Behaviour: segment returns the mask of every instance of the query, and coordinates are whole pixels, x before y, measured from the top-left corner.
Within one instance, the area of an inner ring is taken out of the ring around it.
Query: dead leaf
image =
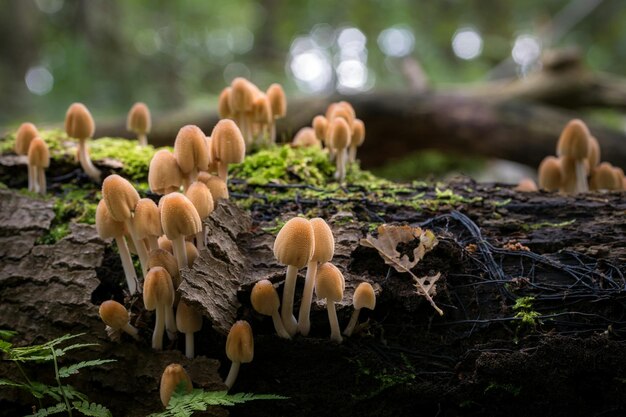
[[[435,284],[439,279],[441,277],[441,273],[438,273],[432,276],[426,276],[419,278],[413,277],[416,282],[415,286],[417,290],[417,294],[423,296],[425,291],[430,297],[434,297],[437,293]]]

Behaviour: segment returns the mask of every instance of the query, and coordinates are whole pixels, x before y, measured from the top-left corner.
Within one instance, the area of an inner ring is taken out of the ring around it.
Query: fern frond
[[[71,375],[78,373],[80,369],[87,367],[98,366],[107,363],[113,362],[117,361],[113,359],[104,360],[96,359],[98,360],[93,360],[81,362],[71,365],[59,368],[59,378],[65,378]]]
[[[75,409],[81,413],[86,416],[93,417],[112,417],[111,412],[105,407],[99,404],[94,403],[90,403],[87,401],[80,402],[73,402],[72,405]]]
[[[0,339],[5,341],[10,339],[17,334],[17,332],[8,330],[0,329]]]
[[[22,388],[28,389],[29,386],[25,384],[18,383],[5,379],[0,378],[0,386],[9,386],[13,387]]]
[[[36,413],[25,416],[23,417],[44,417],[60,413],[68,411],[67,410],[66,404],[62,403],[57,404],[57,405],[43,409],[39,409]]]
[[[61,396],[61,397],[65,396],[69,400],[74,400],[87,401],[88,399],[86,395],[77,390],[71,385],[62,385],[61,387],[55,386],[49,386],[49,391],[56,394]]]

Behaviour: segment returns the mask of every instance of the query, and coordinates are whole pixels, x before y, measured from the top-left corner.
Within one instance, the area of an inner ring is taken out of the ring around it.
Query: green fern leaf
[[[90,403],[87,401],[80,402],[73,402],[72,404],[75,409],[81,413],[86,416],[95,417],[112,417],[111,412],[105,407],[99,404],[94,403]]]
[[[68,411],[67,410],[66,404],[62,403],[57,404],[57,405],[43,409],[39,409],[36,413],[25,416],[23,417],[44,417],[60,413]]]
[[[8,330],[0,329],[0,339],[3,340],[10,340],[11,338],[17,334],[17,332]]]
[[[80,369],[87,367],[98,366],[107,363],[113,362],[117,361],[113,359],[107,360],[101,360],[97,359],[99,360],[94,360],[86,361],[63,367],[59,368],[59,378],[65,378],[71,375],[78,373]]]

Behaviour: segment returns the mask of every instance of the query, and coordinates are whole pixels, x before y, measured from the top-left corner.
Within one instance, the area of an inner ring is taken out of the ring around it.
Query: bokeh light
[[[408,55],[413,51],[415,44],[415,38],[412,31],[407,26],[395,26],[383,30],[378,37],[377,41],[380,49],[386,56],[393,57],[403,57]]]
[[[541,45],[538,39],[532,35],[522,34],[515,39],[512,51],[512,58],[517,64],[523,67],[529,66],[537,62],[541,54]]]
[[[39,9],[41,11],[48,14],[52,14],[56,13],[62,9],[64,4],[64,0],[35,0],[35,3]]]
[[[455,55],[460,58],[466,60],[471,60],[477,58],[482,52],[483,44],[483,40],[480,34],[474,29],[467,26],[456,31],[452,38],[452,48]]]
[[[25,76],[25,82],[28,89],[31,93],[38,95],[44,95],[48,93],[52,90],[54,82],[53,76],[49,70],[45,67],[41,66],[37,66],[29,68]]]

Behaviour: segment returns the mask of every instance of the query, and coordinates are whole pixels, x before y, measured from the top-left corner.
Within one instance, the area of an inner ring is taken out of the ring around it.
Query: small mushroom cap
[[[153,267],[147,272],[144,282],[144,290],[143,297],[145,309],[149,311],[155,310],[160,303],[170,307],[173,306],[175,294],[172,279],[168,272],[163,267]]]
[[[300,217],[295,217],[286,222],[279,232],[275,240],[273,248],[274,254],[277,260],[284,265],[290,265],[299,268],[306,266],[314,252],[315,242],[313,228],[308,220]]]
[[[154,201],[148,198],[142,198],[137,203],[134,210],[134,222],[138,237],[142,239],[148,236],[159,236],[163,234],[161,226],[160,213],[158,207]]]
[[[329,123],[328,132],[329,146],[334,149],[341,150],[346,148],[350,143],[351,135],[351,131],[348,122],[344,118],[339,117],[332,119]]]
[[[335,302],[342,301],[345,282],[342,274],[336,266],[329,262],[327,262],[319,266],[317,273],[315,284],[315,290],[318,298],[325,298],[330,301]]]
[[[232,112],[238,113],[251,111],[255,95],[256,88],[253,86],[251,82],[246,79],[241,77],[237,77],[231,82],[230,101],[230,107]]]
[[[231,118],[233,113],[230,104],[230,96],[232,89],[230,86],[223,89],[219,96],[218,101],[218,113],[221,119]]]
[[[178,364],[169,364],[162,374],[160,386],[160,398],[164,407],[167,407],[173,393],[181,382],[184,382],[186,390],[189,394],[192,390],[192,383],[190,378],[182,366]]]
[[[589,149],[588,158],[589,164],[591,169],[595,168],[600,162],[601,158],[601,152],[599,144],[596,138],[590,135],[589,138]]]
[[[268,98],[265,94],[261,94],[253,101],[252,112],[254,121],[258,123],[268,124],[272,122],[272,109]]]
[[[190,185],[185,194],[195,207],[201,219],[208,217],[214,211],[214,203],[212,195],[208,187],[202,182],[196,181]]]
[[[27,155],[31,141],[40,135],[37,129],[34,124],[27,122],[21,124],[16,133],[15,142],[15,152],[19,155]]]
[[[145,103],[141,102],[138,102],[133,105],[128,114],[127,121],[127,130],[140,134],[145,134],[150,132],[151,128],[151,115],[149,109]]]
[[[151,191],[160,195],[171,193],[179,190],[182,183],[182,173],[175,157],[170,151],[163,149],[156,152],[150,161],[148,179]]]
[[[274,83],[269,86],[266,93],[270,103],[271,107],[271,112],[274,118],[282,118],[286,116],[287,106],[287,102],[285,92],[280,84]]]
[[[229,332],[226,343],[226,352],[227,356],[232,362],[247,363],[251,362],[253,360],[254,352],[254,341],[251,327],[248,322],[244,320],[240,320],[233,324]]]
[[[206,136],[198,126],[192,125],[186,125],[180,129],[174,143],[174,155],[182,173],[186,175],[190,173],[195,169],[205,171],[208,169],[209,159],[209,153],[206,144]]]
[[[601,162],[592,172],[590,183],[590,188],[593,190],[616,190],[621,189],[621,178],[619,182],[615,174],[614,167],[610,163],[606,162]]]
[[[328,120],[323,115],[315,116],[312,122],[312,125],[316,134],[317,138],[321,141],[325,143],[326,142],[328,126]]]
[[[44,168],[48,168],[50,164],[50,156],[48,146],[40,137],[36,137],[31,140],[28,151],[28,162],[30,166]]]
[[[553,156],[548,156],[542,160],[539,166],[538,172],[539,184],[540,188],[549,191],[555,191],[559,189],[562,183],[563,179],[561,165],[561,163],[559,159]]]
[[[309,221],[313,229],[315,242],[313,255],[310,261],[315,261],[321,263],[329,262],[334,255],[334,251],[335,243],[332,231],[326,222],[321,218],[314,218]]]
[[[235,122],[229,119],[223,119],[218,122],[213,130],[211,135],[212,139],[212,153],[214,158],[219,161],[227,164],[244,162],[246,149],[244,139],[240,130],[235,123]]]
[[[201,172],[198,176],[197,181],[203,182],[208,188],[211,193],[214,203],[221,199],[229,199],[229,195],[227,185],[225,181],[218,176],[214,176],[204,172]]]
[[[522,192],[534,192],[538,190],[536,183],[531,179],[529,178],[523,178],[514,189],[515,191]]]
[[[623,169],[619,167],[614,167],[613,170],[617,187],[616,190],[623,190],[624,188],[624,183],[626,180]]]
[[[578,160],[587,158],[589,151],[589,137],[591,136],[585,123],[581,120],[577,119],[573,119],[564,128],[559,139],[557,147],[557,156],[568,156]]]
[[[199,255],[198,249],[196,247],[193,243],[189,241],[185,241],[185,246],[188,263],[188,267],[191,268],[194,262],[197,258]]]
[[[365,127],[363,121],[359,119],[355,119],[352,125],[352,135],[350,145],[360,146],[363,144],[365,137]]]
[[[349,108],[344,105],[338,105],[333,108],[328,117],[328,120],[332,123],[333,120],[337,118],[341,118],[345,120],[350,128],[355,120],[355,116],[353,110],[351,112],[351,107]]]
[[[116,301],[112,300],[107,300],[102,303],[99,308],[99,314],[104,323],[112,328],[117,330],[121,329],[128,324],[130,319],[129,314],[126,308],[121,304]]]
[[[254,309],[259,313],[268,316],[272,316],[274,312],[278,310],[280,303],[278,293],[270,281],[265,279],[257,282],[254,286],[251,293],[251,302]]]
[[[174,289],[177,289],[180,284],[181,280],[180,273],[176,259],[171,252],[164,249],[160,248],[150,251],[148,261],[148,270],[149,270],[155,267],[161,267],[165,269],[169,274],[172,279]]]
[[[355,309],[359,309],[366,308],[372,310],[375,308],[376,302],[376,298],[374,290],[371,284],[365,282],[361,282],[357,287],[354,293],[353,298],[353,305]]]
[[[318,140],[314,129],[310,127],[303,127],[297,132],[292,141],[292,146],[297,147],[303,147],[320,146],[321,142]]]
[[[138,192],[130,182],[117,174],[113,174],[105,178],[102,187],[102,195],[112,218],[118,221],[125,221],[131,218],[131,215],[140,199]]]
[[[182,299],[178,304],[176,314],[176,326],[179,331],[183,333],[194,333],[200,331],[202,327],[202,315],[196,310],[187,305]]]
[[[97,206],[95,220],[95,224],[97,232],[100,238],[104,239],[113,238],[127,234],[127,232],[124,222],[118,222],[111,217],[105,202],[104,200],[100,200]]]
[[[161,222],[165,235],[172,240],[182,236],[194,235],[202,230],[202,223],[197,211],[191,201],[183,194],[177,192],[164,195],[159,202],[159,206],[161,213]]]
[[[168,236],[163,235],[158,238],[158,242],[159,248],[167,251],[171,254],[173,254],[173,248],[171,240],[166,237]]]
[[[95,131],[95,124],[92,116],[86,106],[81,103],[73,103],[67,110],[65,121],[65,131],[69,137],[80,139],[86,139],[92,137]]]

